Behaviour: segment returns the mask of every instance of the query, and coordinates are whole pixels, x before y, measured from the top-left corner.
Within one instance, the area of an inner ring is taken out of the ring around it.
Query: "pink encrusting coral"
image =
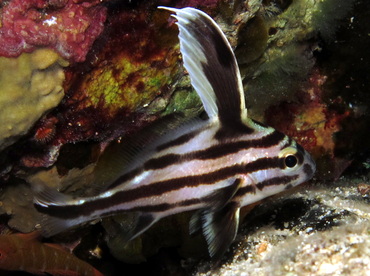
[[[102,1],[58,0],[12,0],[4,3],[0,13],[2,20],[0,27],[0,56],[11,57],[15,57],[24,52],[30,52],[39,47],[49,47],[55,50],[63,57],[67,59],[71,62],[79,62],[83,61],[92,44],[103,29],[106,16],[106,8],[100,4]]]
[[[178,8],[191,7],[197,8],[207,12],[210,13],[214,12],[217,7],[219,4],[220,0],[158,0],[158,5]]]

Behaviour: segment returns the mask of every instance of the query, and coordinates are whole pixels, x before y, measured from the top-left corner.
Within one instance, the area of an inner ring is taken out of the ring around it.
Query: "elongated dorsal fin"
[[[202,11],[192,8],[174,9],[176,8],[158,7],[177,13],[173,15],[177,20],[177,24],[179,28],[180,49],[183,57],[184,66],[189,73],[192,84],[202,100],[203,105],[210,119],[218,117],[221,122],[240,121],[241,116],[246,116],[243,87],[236,59],[229,43],[221,30],[214,20]]]

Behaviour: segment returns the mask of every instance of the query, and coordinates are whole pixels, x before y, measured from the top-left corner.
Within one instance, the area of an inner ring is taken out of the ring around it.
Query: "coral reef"
[[[166,108],[169,96],[172,91],[171,85],[177,78],[180,73],[180,68],[178,63],[179,55],[175,38],[168,34],[175,32],[173,28],[167,29],[167,21],[159,17],[157,12],[153,13],[148,11],[142,10],[135,12],[123,9],[112,12],[107,22],[107,26],[101,37],[96,42],[96,47],[89,55],[87,61],[79,66],[68,68],[65,86],[68,95],[57,110],[51,113],[35,127],[33,131],[36,139],[46,143],[50,147],[83,141],[92,140],[106,142],[131,132],[158,117],[160,112]],[[57,160],[46,156],[39,156],[35,166],[49,166]],[[152,19],[148,24],[148,18]]]
[[[106,8],[100,5],[100,1],[84,1],[62,0],[57,1],[35,0],[22,1],[22,0],[3,1],[0,12],[2,21],[0,28],[0,40],[4,42],[0,46],[0,56],[11,57],[15,57],[24,52],[30,52],[40,47],[49,47],[53,49],[66,59],[72,62],[80,62],[84,60],[86,55],[97,36],[101,33],[106,16]]]
[[[0,120],[2,123],[0,127],[0,150],[12,144],[21,136],[27,133],[39,118],[46,112],[58,105],[64,95],[64,91],[62,86],[64,79],[63,67],[68,64],[53,51],[48,49],[40,49],[30,54],[23,54],[16,59],[10,58],[0,57],[0,84],[1,88],[0,99]]]
[[[201,112],[201,105],[181,67],[176,35],[177,31],[167,13],[155,10],[157,4],[178,7],[195,6],[206,11],[214,17],[230,40],[240,63],[245,88],[248,110],[253,117],[275,127],[297,140],[314,155],[318,165],[317,179],[331,180],[324,184],[317,184],[289,195],[267,201],[256,207],[251,213],[245,212],[247,224],[242,225],[242,232],[230,253],[222,260],[223,266],[215,272],[210,269],[215,263],[204,261],[198,263],[193,259],[206,256],[202,237],[189,237],[187,225],[190,214],[181,214],[162,221],[126,247],[119,246],[120,233],[130,222],[130,217],[121,215],[92,226],[53,239],[60,244],[70,239],[89,245],[79,248],[82,259],[89,259],[93,250],[102,251],[99,261],[113,268],[110,275],[118,275],[113,269],[129,271],[124,263],[148,262],[134,267],[135,271],[146,268],[153,275],[154,269],[188,275],[195,269],[198,275],[224,275],[308,273],[314,274],[347,273],[350,269],[358,275],[369,269],[368,265],[369,159],[368,126],[370,122],[368,88],[369,83],[368,28],[369,7],[367,1],[303,0],[204,1],[188,0],[133,1],[31,0],[27,1],[11,0],[0,3],[1,24],[0,67],[0,150],[1,184],[0,209],[2,225],[23,232],[33,231],[40,217],[33,207],[30,185],[48,185],[75,195],[91,194],[100,183],[94,183],[94,164],[109,142],[125,143],[133,134],[161,116],[180,110],[190,117]],[[349,166],[352,173],[364,176],[359,180],[331,181],[339,178]],[[99,233],[94,240],[85,239],[85,233]]]
[[[179,53],[176,38],[176,29],[168,23],[167,19],[160,16],[160,12],[140,9],[134,12],[125,9],[123,4],[111,11],[105,30],[88,56],[86,62],[69,67],[66,71],[66,80],[63,87],[66,92],[66,96],[59,106],[39,120],[29,132],[30,136],[22,145],[10,150],[5,159],[6,166],[12,163],[25,167],[49,167],[57,161],[60,150],[65,144],[92,141],[102,142],[102,147],[110,141],[124,135],[134,132],[144,125],[160,116],[165,110],[170,110],[167,106],[170,96],[174,89],[173,84],[182,73],[179,62]],[[181,108],[182,104],[178,104],[173,108]]]

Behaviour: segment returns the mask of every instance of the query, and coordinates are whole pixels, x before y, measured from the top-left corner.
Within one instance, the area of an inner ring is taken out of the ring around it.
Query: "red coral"
[[[212,9],[216,8],[217,4],[218,4],[219,0],[201,0],[203,1],[195,0],[180,0],[182,1],[178,1],[176,6],[179,7],[186,7],[188,6],[193,7],[197,7],[208,8]]]
[[[53,48],[65,58],[74,62],[80,62],[85,60],[85,57],[96,37],[102,32],[104,26],[103,24],[106,18],[106,8],[101,5],[97,5],[100,1],[93,1],[85,2],[73,0],[13,0],[5,3],[1,13],[2,23],[0,30],[0,56],[13,57],[20,55],[23,52],[30,52],[40,46]]]
[[[177,7],[175,8],[193,7],[198,8],[204,10],[210,11],[215,9],[220,1],[221,0],[183,0],[177,1],[179,0],[174,1],[168,0],[160,0],[159,3],[160,5]]]

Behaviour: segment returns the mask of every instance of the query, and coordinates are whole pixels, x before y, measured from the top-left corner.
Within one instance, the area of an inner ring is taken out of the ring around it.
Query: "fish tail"
[[[50,187],[48,187],[44,185],[35,185],[32,187],[34,194],[34,204],[37,205],[42,206],[46,208],[52,205],[67,205],[68,203],[69,202],[73,200],[73,197],[69,195],[64,194]]]
[[[61,193],[56,190],[49,187],[43,186],[33,186],[34,196],[34,205],[37,210],[43,214],[41,220],[40,219],[41,232],[44,237],[49,237],[55,235],[75,226],[85,222],[90,219],[83,216],[65,217],[64,218],[62,208],[69,205],[76,200],[72,196]]]
[[[58,234],[64,231],[80,224],[84,222],[77,218],[78,219],[68,219],[60,218],[43,214],[40,222],[41,232],[44,237],[50,237]]]

